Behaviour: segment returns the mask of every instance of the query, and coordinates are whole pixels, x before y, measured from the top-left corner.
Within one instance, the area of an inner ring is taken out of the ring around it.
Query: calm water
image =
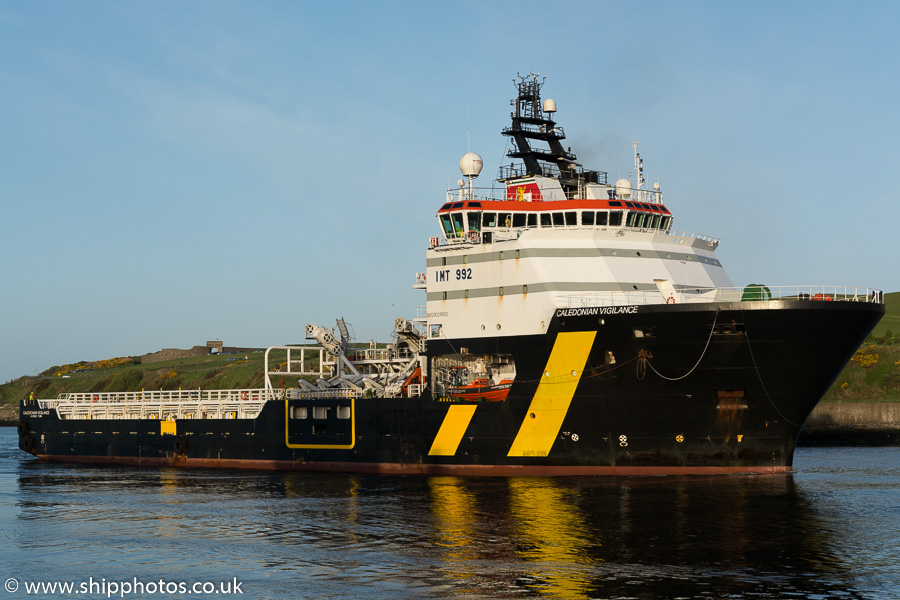
[[[100,581],[239,582],[242,594],[210,597],[281,598],[771,598],[814,599],[838,598],[893,599],[900,597],[900,448],[805,448],[797,451],[794,475],[642,478],[513,478],[399,477],[149,469],[42,464],[17,450],[15,428],[0,428],[0,512],[2,579],[17,578],[19,590],[1,597],[26,597],[25,582],[98,582],[93,591],[70,597],[101,598]],[[124,597],[199,597],[156,593]]]

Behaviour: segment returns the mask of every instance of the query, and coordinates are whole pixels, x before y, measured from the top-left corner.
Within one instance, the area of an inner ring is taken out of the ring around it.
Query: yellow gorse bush
[[[877,347],[874,344],[866,348],[861,348],[855,353],[851,359],[851,363],[863,368],[869,368],[875,366],[878,362],[879,356],[875,351]]]
[[[104,369],[113,368],[133,363],[133,359],[129,357],[119,357],[98,361],[89,362],[83,361],[76,363],[64,365],[56,372],[56,376],[61,376],[79,369]]]

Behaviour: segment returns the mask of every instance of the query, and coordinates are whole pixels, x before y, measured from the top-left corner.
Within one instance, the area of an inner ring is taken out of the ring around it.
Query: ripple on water
[[[17,451],[15,429],[0,432],[0,526],[10,543],[1,549],[3,561],[19,576],[80,580],[90,577],[197,580],[242,579],[251,596],[277,598],[315,597],[420,598],[798,598],[891,598],[900,574],[900,452],[896,449],[798,449],[794,475],[743,477],[599,478],[514,478],[392,477],[239,471],[235,472],[42,464]]]

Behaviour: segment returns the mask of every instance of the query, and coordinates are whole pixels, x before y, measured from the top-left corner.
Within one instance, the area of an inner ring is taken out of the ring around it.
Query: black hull
[[[852,302],[781,301],[598,308],[558,311],[546,335],[428,342],[429,357],[455,352],[454,348],[467,347],[472,354],[504,353],[515,357],[516,379],[505,402],[446,402],[427,391],[418,398],[357,398],[349,418],[337,418],[346,400],[268,401],[256,419],[187,419],[178,421],[176,434],[163,434],[158,420],[60,420],[55,413],[23,402],[20,408],[20,448],[46,460],[147,465],[489,475],[629,474],[778,472],[790,470],[796,440],[806,418],[884,312],[884,305]],[[333,407],[322,420],[293,420],[291,409],[303,403]]]

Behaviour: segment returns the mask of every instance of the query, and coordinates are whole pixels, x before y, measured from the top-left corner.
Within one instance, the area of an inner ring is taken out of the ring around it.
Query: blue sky
[[[678,228],[722,238],[718,254],[735,283],[857,285],[900,291],[896,178],[900,157],[898,5],[890,2],[388,2],[0,2],[0,214],[1,222],[0,381],[61,364],[191,346],[218,338],[230,345],[262,346],[301,342],[306,322],[329,326],[341,315],[354,325],[359,340],[387,340],[395,316],[413,317],[425,294],[412,288],[448,182],[459,178],[457,161],[469,146],[485,158],[480,185],[489,185],[503,158],[514,76],[534,70],[548,77],[543,94],[555,99],[572,149],[586,167],[626,176],[633,164],[631,141],[637,139],[649,181],[659,181]]]

